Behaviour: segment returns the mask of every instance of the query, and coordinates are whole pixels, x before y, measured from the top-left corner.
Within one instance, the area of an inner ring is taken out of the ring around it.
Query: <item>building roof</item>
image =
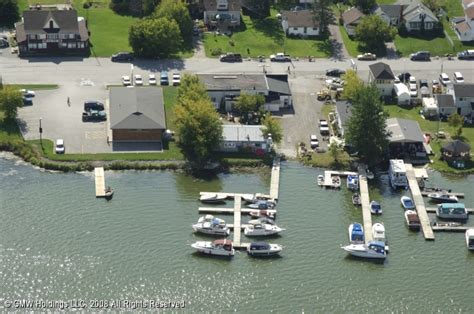
[[[221,11],[240,11],[241,9],[241,1],[239,0],[203,0],[203,6],[205,11],[218,11],[217,6],[218,2],[227,3],[227,10],[218,10]]]
[[[442,150],[445,151],[449,152],[455,155],[459,155],[460,154],[469,152],[471,148],[470,145],[459,140],[455,140],[450,142],[449,142],[442,147]]]
[[[389,65],[385,63],[381,62],[380,62],[372,64],[368,66],[375,79],[380,79],[391,80],[395,79],[394,75]]]
[[[282,18],[286,20],[287,20],[289,28],[290,27],[318,27],[320,22],[316,20],[313,12],[309,10],[294,10],[292,11],[281,11]]]
[[[391,118],[387,120],[387,130],[390,132],[389,139],[391,143],[415,142],[419,142],[423,143],[424,139],[423,134],[417,121],[397,118]]]
[[[438,21],[437,17],[436,16],[430,9],[420,2],[418,1],[413,1],[408,4],[408,5],[404,7],[402,14],[403,14],[403,18],[408,21],[412,20],[415,17],[421,14],[424,14],[429,17],[434,21]]]
[[[43,32],[45,28],[48,29],[49,27],[49,21],[52,20],[57,25],[60,30],[59,32],[79,32],[78,19],[77,10],[28,10],[23,12],[24,29],[27,34],[34,33]]]
[[[382,12],[391,18],[400,18],[402,13],[402,5],[398,4],[387,4],[385,5],[379,5],[375,12],[377,14],[381,14]]]
[[[461,97],[474,97],[474,84],[472,83],[464,83],[462,84],[453,84],[453,86],[454,94],[456,98]]]
[[[17,43],[21,43],[25,41],[26,41],[26,34],[24,28],[24,23],[22,22],[19,22],[15,23],[16,34],[16,39]]]
[[[164,110],[162,89],[154,87],[111,87],[110,92],[110,129],[166,129],[166,123]]]
[[[471,19],[474,19],[474,6],[471,5],[471,6],[464,10],[465,14],[465,16],[466,16]]]
[[[343,12],[342,16],[343,22],[345,25],[354,23],[362,17],[365,15],[360,11],[360,10],[355,7],[353,7]]]
[[[266,141],[263,135],[262,129],[262,125],[223,125],[223,141],[230,142],[264,142]]]
[[[351,110],[352,106],[350,102],[346,101],[337,101],[336,104],[336,112],[339,118],[342,125],[340,126],[343,127],[344,127],[351,116]]]
[[[268,88],[265,76],[264,74],[197,74],[201,82],[205,85],[207,90],[234,90],[238,91],[243,90],[251,90],[256,89],[261,90],[265,90]]]
[[[280,94],[287,95],[291,95],[291,93],[288,81],[288,75],[286,74],[281,75],[277,74],[267,74],[266,77],[269,92],[274,92]]]
[[[474,0],[462,0],[463,5],[466,7],[468,7],[470,5],[474,4]]]
[[[455,107],[454,99],[453,95],[449,94],[436,94],[435,99],[436,97],[436,101],[438,108],[442,108],[440,107],[446,108],[451,107]]]
[[[458,23],[456,23],[455,28],[459,33],[465,33],[470,32],[471,28],[469,24],[465,21]]]

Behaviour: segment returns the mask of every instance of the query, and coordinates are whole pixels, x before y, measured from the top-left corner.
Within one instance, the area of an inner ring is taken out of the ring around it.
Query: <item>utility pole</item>
[[[39,121],[39,128],[40,140],[40,144],[43,149],[42,136],[42,131],[43,133],[42,124],[42,119],[40,116]]]

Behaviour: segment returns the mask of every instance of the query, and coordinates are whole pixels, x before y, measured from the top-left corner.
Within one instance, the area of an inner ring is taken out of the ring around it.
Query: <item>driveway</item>
[[[339,60],[350,59],[351,57],[348,52],[346,48],[342,39],[342,36],[340,32],[339,26],[334,24],[330,24],[328,28],[331,35],[331,42],[333,46],[333,54],[332,58]]]

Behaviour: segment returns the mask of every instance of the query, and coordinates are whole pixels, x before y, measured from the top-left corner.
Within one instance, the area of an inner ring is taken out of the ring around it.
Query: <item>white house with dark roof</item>
[[[342,17],[343,25],[346,30],[347,34],[350,36],[355,36],[355,30],[364,15],[358,8],[354,7],[351,8],[342,13]]]
[[[435,99],[434,103],[435,103],[439,114],[444,116],[448,116],[457,111],[456,104],[455,106],[454,98],[452,94],[435,94]]]
[[[382,62],[378,62],[373,64],[369,65],[369,83],[374,83],[377,87],[379,91],[382,96],[391,96],[393,91],[394,85],[394,81],[395,77],[389,65]]]
[[[309,10],[294,10],[292,11],[282,11],[281,16],[282,20],[281,21],[283,29],[286,35],[293,35],[306,37],[309,36],[318,36],[320,33],[319,25],[319,21],[316,20],[313,12]]]
[[[210,27],[221,28],[236,27],[240,25],[241,4],[240,0],[200,0],[200,4],[203,11],[204,23]]]
[[[284,108],[288,108],[292,106],[292,98],[287,74],[266,74],[262,73],[256,74],[251,74],[240,73],[236,74],[196,74],[204,85],[216,109],[228,112],[233,111],[233,106],[237,100],[238,96],[242,93],[263,95],[265,99],[264,109],[270,111],[275,112]]]
[[[465,83],[461,84],[453,84],[452,87],[448,88],[448,94],[453,95],[457,113],[461,115],[466,116],[471,115],[474,109],[474,84],[470,83],[470,84]]]
[[[262,130],[262,125],[233,125],[223,124],[223,138],[219,147],[219,151],[226,152],[244,152],[261,154],[265,154],[271,146],[271,142],[264,137]]]
[[[394,4],[390,4],[380,5],[374,10],[374,14],[380,16],[388,25],[396,27],[403,23],[408,31],[418,31],[422,29],[427,30],[433,29],[439,22],[439,21],[435,14],[421,2],[417,0],[401,0]]]
[[[462,17],[452,19],[453,28],[460,41],[466,42],[470,41],[474,41],[474,0],[462,0],[462,5],[464,12],[464,16]]]
[[[52,7],[45,9],[41,6],[37,6],[30,10],[24,11],[22,21],[15,23],[16,34],[16,38],[18,45],[19,56],[36,55],[56,55],[87,54],[89,51],[89,33],[84,18],[78,17],[77,11],[71,8],[59,9]]]

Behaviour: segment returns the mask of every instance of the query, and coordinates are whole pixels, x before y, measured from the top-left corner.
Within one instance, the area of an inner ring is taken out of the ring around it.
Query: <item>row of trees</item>
[[[185,43],[191,42],[192,36],[193,22],[189,13],[186,2],[182,0],[162,0],[156,9],[152,16],[140,20],[131,26],[129,34],[129,42],[134,51],[137,56],[149,58],[161,58],[168,57],[180,51]]]
[[[386,49],[385,42],[391,41],[395,37],[397,33],[397,29],[388,25],[383,19],[376,15],[367,15],[362,18],[360,23],[356,26],[356,39],[361,42],[364,51],[369,51],[375,53],[384,54]]]

